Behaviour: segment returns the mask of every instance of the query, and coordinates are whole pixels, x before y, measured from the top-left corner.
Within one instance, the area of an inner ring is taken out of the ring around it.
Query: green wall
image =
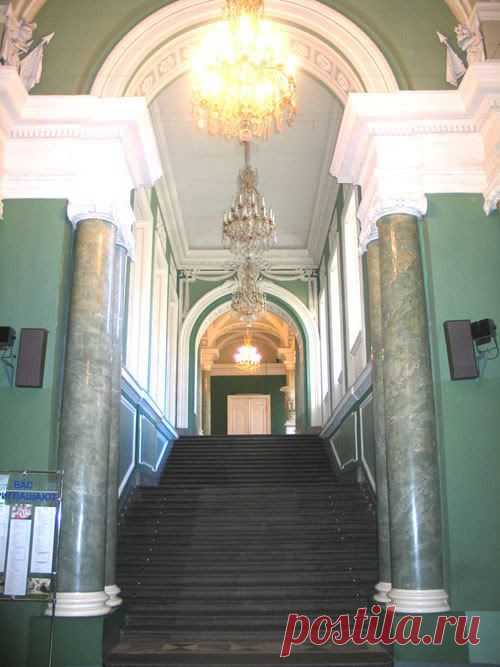
[[[112,49],[130,29],[148,15],[168,4],[165,0],[84,0],[50,0],[37,17],[40,35],[55,31],[56,35],[47,51],[42,83],[34,91],[39,94],[71,94],[88,92],[101,64]],[[328,0],[327,4],[352,19],[371,37],[382,51],[392,67],[401,87],[407,89],[445,89],[445,53],[436,36],[437,30],[452,38],[456,21],[443,0],[364,0]]]
[[[0,368],[0,417],[1,429],[0,468],[31,468],[46,469],[55,467],[58,431],[59,395],[65,327],[66,292],[71,252],[71,225],[66,221],[65,202],[42,200],[6,201],[4,220],[0,222],[0,325],[15,327],[19,338],[20,329],[29,327],[44,328],[49,331],[43,389],[18,389],[9,386],[4,373]]]
[[[0,470],[17,469],[55,469],[57,456],[58,424],[64,336],[67,280],[71,258],[71,227],[65,218],[66,203],[62,201],[37,200],[5,201],[4,221],[0,221],[0,325],[15,327],[19,338],[20,329],[29,327],[44,328],[49,330],[43,389],[17,389],[9,385],[2,367],[0,370]],[[28,659],[33,620],[43,615],[44,608],[41,604],[1,602],[0,607],[0,664],[12,667],[25,666]]]
[[[227,435],[227,399],[228,395],[247,394],[264,394],[271,395],[271,426],[273,434],[285,433],[284,424],[286,418],[284,402],[284,394],[279,389],[286,385],[286,376],[257,376],[216,376],[211,378],[211,417],[212,435]]]
[[[500,579],[499,572],[500,532],[498,528],[498,508],[500,504],[500,449],[498,439],[500,428],[500,358],[488,363],[477,380],[450,381],[443,322],[450,319],[472,319],[493,318],[500,326],[500,301],[498,290],[500,279],[500,220],[497,212],[486,218],[482,210],[482,196],[465,195],[434,195],[429,198],[428,216],[421,226],[421,238],[426,279],[436,403],[438,435],[440,450],[445,528],[448,540],[447,559],[447,575],[452,608],[456,610],[473,609],[489,613],[485,615],[483,652],[493,645],[487,639],[489,625],[500,627]],[[496,644],[496,662],[500,663],[500,650]]]

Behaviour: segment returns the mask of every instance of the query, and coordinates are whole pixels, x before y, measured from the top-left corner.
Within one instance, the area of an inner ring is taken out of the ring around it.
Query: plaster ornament
[[[53,38],[54,33],[43,37],[40,43],[32,50],[33,40],[33,34],[37,27],[36,23],[30,23],[23,18],[17,19],[12,7],[12,3],[9,3],[3,13],[4,28],[0,44],[0,65],[14,67],[18,72],[28,93],[41,80],[44,50]]]
[[[455,32],[458,45],[466,53],[468,65],[479,62],[483,62],[485,59],[484,41],[480,29],[479,21],[475,21],[475,25],[470,27],[463,24],[456,25]]]
[[[436,32],[440,42],[446,46],[446,51],[447,55],[446,62],[446,81],[453,86],[457,86],[459,81],[464,75],[466,71],[466,68],[462,60],[455,52],[449,44],[448,40],[444,35],[439,32]]]
[[[9,4],[5,12],[5,20],[4,31],[0,48],[0,63],[3,65],[12,66],[19,70],[22,56],[26,55],[29,51],[33,42],[32,37],[34,31],[37,27],[35,23],[29,23],[25,19],[17,20],[11,4]]]
[[[42,76],[44,51],[46,47],[54,37],[55,33],[52,33],[43,37],[39,45],[34,48],[21,62],[20,67],[20,75],[27,91],[29,91],[40,82]]]

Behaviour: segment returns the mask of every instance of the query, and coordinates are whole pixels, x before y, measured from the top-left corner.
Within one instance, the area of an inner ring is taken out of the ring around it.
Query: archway
[[[313,0],[266,0],[266,13],[273,20],[281,24],[281,28],[288,36],[301,68],[320,80],[345,103],[349,92],[393,92],[398,90],[398,85],[392,70],[377,45],[351,20],[324,4]],[[190,68],[190,50],[200,41],[206,25],[220,18],[221,0],[181,0],[170,4],[143,20],[116,45],[102,66],[93,84],[91,94],[99,96],[145,96],[149,102],[167,85]]]
[[[177,410],[177,428],[186,430],[194,423],[189,419],[191,411],[196,410],[196,386],[198,370],[198,361],[195,352],[199,347],[200,341],[205,329],[222,314],[230,310],[230,298],[233,287],[233,282],[227,282],[204,295],[191,309],[185,319],[180,332],[179,343],[179,364]],[[277,310],[281,316],[289,321],[303,341],[307,383],[306,400],[309,425],[313,427],[321,425],[321,412],[319,334],[313,314],[300,299],[284,288],[269,281],[264,281],[260,284],[268,299],[268,308]]]

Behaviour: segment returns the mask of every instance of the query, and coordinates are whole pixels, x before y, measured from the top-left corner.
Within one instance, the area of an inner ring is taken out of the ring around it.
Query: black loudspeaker
[[[444,324],[451,380],[457,380],[474,379],[479,377],[479,371],[476,358],[470,320],[453,320],[444,322]]]
[[[44,370],[48,331],[44,329],[25,328],[21,329],[16,376],[16,387],[25,388],[41,388],[43,384]]]

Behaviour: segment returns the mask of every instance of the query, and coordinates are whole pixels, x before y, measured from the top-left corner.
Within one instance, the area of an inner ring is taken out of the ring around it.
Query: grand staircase
[[[125,601],[126,620],[119,643],[106,655],[105,666],[234,667],[269,667],[284,663],[291,666],[388,665],[392,659],[382,647],[324,645],[316,648],[308,643],[293,649],[290,658],[280,660],[279,653],[288,614],[294,612],[315,617],[322,613],[333,616],[368,605],[377,574],[375,519],[361,487],[353,481],[336,481],[320,439],[310,436],[183,437],[175,444],[159,487],[137,489],[120,528],[118,581]]]

